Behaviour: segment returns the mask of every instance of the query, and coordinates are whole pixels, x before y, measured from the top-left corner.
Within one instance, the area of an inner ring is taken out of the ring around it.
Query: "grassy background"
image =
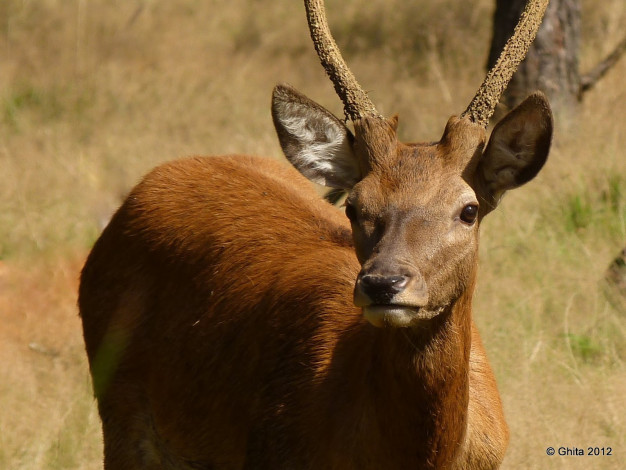
[[[100,425],[91,392],[75,303],[78,273],[85,256],[112,211],[142,174],[159,162],[190,154],[252,153],[280,157],[269,114],[271,88],[285,80],[340,115],[342,109],[312,50],[300,2],[248,0],[72,0],[1,0],[0,5],[0,341],[0,469],[84,469],[101,467]],[[608,263],[626,243],[626,124],[621,112],[626,106],[625,59],[585,99],[578,116],[559,116],[555,143],[548,164],[536,181],[506,197],[500,209],[483,224],[480,279],[475,304],[475,315],[499,382],[512,437],[504,468],[623,468],[626,450],[626,308],[608,303],[601,280]],[[330,24],[353,70],[383,114],[400,113],[400,135],[407,140],[437,140],[449,115],[462,111],[481,81],[489,45],[492,1],[374,0],[364,3],[329,1]],[[626,20],[624,0],[583,1],[582,69],[587,70],[621,38]],[[613,457],[546,457],[545,448],[549,446],[612,446]]]

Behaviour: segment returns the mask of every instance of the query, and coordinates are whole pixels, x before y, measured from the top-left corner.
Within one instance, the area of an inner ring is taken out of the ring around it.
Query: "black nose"
[[[389,304],[394,295],[403,291],[407,286],[409,279],[407,276],[401,275],[395,275],[391,276],[372,274],[366,274],[361,277],[360,281],[362,290],[371,300],[375,304]]]

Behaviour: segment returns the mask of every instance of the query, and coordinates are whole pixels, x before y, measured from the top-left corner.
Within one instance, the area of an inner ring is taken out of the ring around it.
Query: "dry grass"
[[[98,416],[91,396],[75,302],[78,271],[85,254],[121,198],[145,171],[159,162],[182,155],[232,153],[280,154],[269,116],[269,97],[274,83],[287,81],[339,114],[342,110],[311,49],[300,2],[268,2],[236,0],[118,1],[5,0],[0,3],[0,162],[3,178],[0,197],[0,469],[100,468],[101,450]],[[626,441],[626,366],[626,313],[608,304],[600,281],[610,260],[626,243],[626,123],[619,112],[626,107],[626,61],[622,61],[587,97],[577,118],[562,116],[553,152],[543,174],[526,188],[512,193],[483,226],[480,283],[476,299],[476,315],[499,383],[513,437],[504,468],[622,468]],[[416,2],[370,1],[362,12],[360,2],[330,2],[328,6],[332,24],[354,70],[383,113],[400,112],[402,137],[411,140],[436,140],[448,116],[463,110],[480,81],[489,38],[491,0],[469,2],[420,0]],[[601,5],[584,0],[585,35],[581,61],[585,69],[620,39],[626,19],[623,0],[608,0]],[[613,446],[614,457],[547,457],[547,446]]]
[[[99,436],[100,422],[91,395],[83,344],[79,333],[80,325],[75,306],[75,294],[80,261],[75,259],[59,259],[34,265],[9,262],[0,265],[0,377],[0,469],[34,469],[63,468],[87,469],[100,467],[102,447]]]

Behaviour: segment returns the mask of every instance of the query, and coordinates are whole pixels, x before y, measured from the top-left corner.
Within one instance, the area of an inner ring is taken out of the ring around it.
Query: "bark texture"
[[[581,0],[551,0],[536,38],[525,59],[520,65],[503,96],[502,102],[509,110],[521,102],[527,95],[536,90],[541,90],[546,94],[555,111],[575,107],[579,100],[581,85],[578,60],[580,44],[581,22]],[[496,0],[496,8],[494,16],[492,42],[488,62],[488,68],[494,64],[506,41],[510,37],[527,0]]]

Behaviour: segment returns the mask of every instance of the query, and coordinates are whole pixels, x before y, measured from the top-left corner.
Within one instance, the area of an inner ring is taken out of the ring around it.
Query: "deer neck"
[[[407,455],[413,454],[417,460],[432,463],[432,468],[446,468],[453,460],[465,435],[469,397],[469,357],[471,342],[471,301],[473,289],[469,289],[433,322],[421,329],[380,330],[380,347],[374,361],[374,371],[373,378],[376,397],[385,409],[379,415],[380,428],[395,440],[395,444],[403,447],[400,453]]]

